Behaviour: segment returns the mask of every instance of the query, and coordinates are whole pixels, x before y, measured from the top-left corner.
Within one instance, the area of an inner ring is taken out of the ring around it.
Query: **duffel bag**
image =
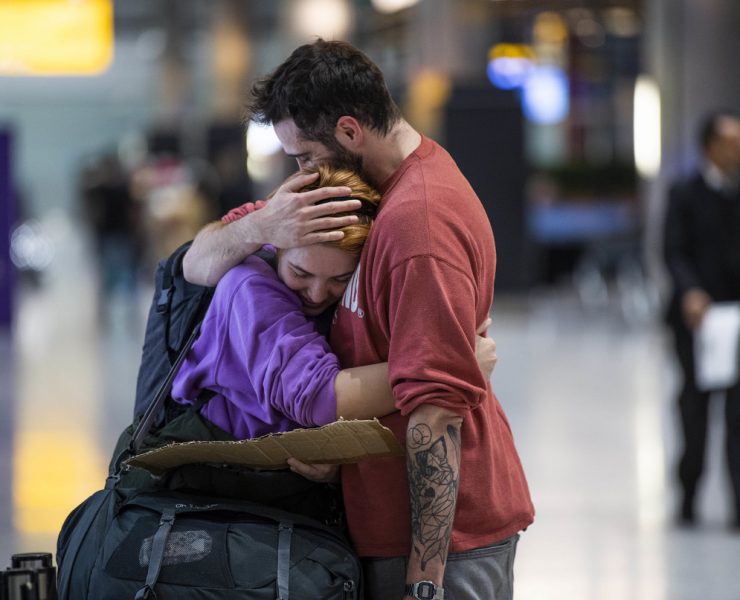
[[[361,573],[359,561],[346,540],[336,529],[306,517],[250,502],[203,496],[167,490],[143,492],[119,489],[112,485],[91,497],[70,515],[61,532],[58,551],[60,570],[58,579],[60,600],[222,600],[320,600],[346,600],[359,598]]]

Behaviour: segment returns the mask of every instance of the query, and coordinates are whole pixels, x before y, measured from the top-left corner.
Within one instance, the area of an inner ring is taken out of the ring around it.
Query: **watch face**
[[[436,592],[436,587],[432,582],[424,581],[417,584],[417,598],[420,600],[433,600]]]
[[[444,597],[444,593],[442,588],[437,586],[431,581],[422,581],[412,584],[407,584],[406,589],[406,594],[418,600],[434,600]]]

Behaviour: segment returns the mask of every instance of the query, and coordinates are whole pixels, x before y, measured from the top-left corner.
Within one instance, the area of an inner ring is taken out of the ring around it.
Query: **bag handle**
[[[137,591],[134,600],[157,600],[157,595],[155,591],[155,587],[163,564],[167,547],[167,540],[175,520],[175,512],[171,509],[165,509],[162,514],[158,529],[154,536],[150,553],[148,570],[144,587]]]
[[[290,594],[289,585],[290,565],[291,541],[293,530],[293,523],[290,521],[281,521],[278,526],[278,540],[276,577],[277,589],[277,596],[276,600],[289,600]]]

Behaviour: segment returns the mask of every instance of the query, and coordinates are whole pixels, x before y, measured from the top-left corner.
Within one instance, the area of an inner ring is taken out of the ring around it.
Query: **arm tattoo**
[[[459,481],[459,431],[451,426],[447,426],[447,436],[443,435],[432,441],[433,431],[428,425],[421,423],[411,428],[408,433],[407,446],[407,467],[409,476],[412,532],[414,550],[421,558],[421,569],[425,571],[428,561],[438,557],[444,565],[446,561],[455,508]],[[448,459],[448,449],[452,455]]]

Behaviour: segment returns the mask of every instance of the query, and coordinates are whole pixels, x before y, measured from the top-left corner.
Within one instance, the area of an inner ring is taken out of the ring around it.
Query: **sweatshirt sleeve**
[[[245,379],[250,381],[258,402],[267,414],[272,409],[303,426],[311,427],[332,422],[336,419],[336,399],[334,381],[340,369],[336,356],[332,354],[325,338],[317,332],[314,325],[302,312],[298,298],[271,273],[252,273],[233,287],[224,305],[219,307],[222,313],[221,324],[224,335],[216,365],[215,380],[223,389],[238,389]],[[244,401],[245,396],[237,395],[237,402]]]
[[[475,355],[476,310],[475,303],[476,294],[475,285],[468,275],[440,259],[430,256],[418,256],[401,263],[391,273],[386,294],[390,343],[389,354],[389,374],[397,407],[404,414],[408,414],[421,404],[429,403],[444,407],[463,414],[479,405],[487,396],[487,384],[478,366]],[[384,312],[384,300],[376,303],[376,310]]]
[[[226,224],[236,221],[264,207],[266,202],[262,200],[257,200],[255,203],[248,202],[231,210],[222,217],[221,221]]]

